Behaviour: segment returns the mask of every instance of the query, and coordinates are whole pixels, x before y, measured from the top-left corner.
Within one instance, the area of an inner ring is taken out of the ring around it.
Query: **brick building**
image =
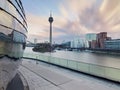
[[[111,37],[107,37],[107,32],[101,32],[97,34],[97,38],[96,42],[97,46],[96,44],[97,48],[99,48],[103,49],[104,47],[104,41],[109,40],[111,40]]]

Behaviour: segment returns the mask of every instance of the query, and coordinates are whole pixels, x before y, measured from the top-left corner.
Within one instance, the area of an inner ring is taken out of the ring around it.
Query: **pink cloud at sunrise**
[[[120,15],[120,0],[60,0],[51,0],[50,5],[48,0],[36,0],[35,7],[34,4],[30,3],[31,5],[27,4],[25,3],[24,4],[24,6],[28,7],[29,5],[29,9],[26,8],[27,13],[28,29],[29,33],[28,34],[28,40],[29,40],[33,41],[35,37],[36,38],[40,41],[48,41],[49,35],[49,24],[48,19],[49,15],[49,11],[52,10],[53,15],[54,19],[53,26],[53,41],[57,42],[61,42],[64,40],[70,40],[77,36],[83,36],[87,33],[97,33],[105,31],[108,32],[109,36],[113,37],[114,38],[120,38]],[[30,11],[30,9],[32,4],[33,6],[31,7],[39,8],[39,11],[37,12],[38,8],[37,10]],[[22,2],[26,2],[28,1],[28,0],[24,1]],[[54,1],[54,5],[53,3]]]

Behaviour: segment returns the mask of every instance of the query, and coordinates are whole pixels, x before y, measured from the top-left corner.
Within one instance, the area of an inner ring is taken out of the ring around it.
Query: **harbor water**
[[[76,51],[64,51],[62,50],[58,51],[58,50],[54,52],[50,53],[49,52],[45,53],[33,52],[31,47],[26,47],[25,52],[26,53],[40,54],[41,56],[41,54],[44,55],[54,57],[66,59],[70,60],[79,61],[81,62],[94,64],[98,65],[111,67],[115,68],[119,68],[120,70],[120,56],[116,55],[103,54],[101,53],[102,54],[98,53],[93,53],[85,51],[80,51],[82,52],[78,51],[80,52]]]

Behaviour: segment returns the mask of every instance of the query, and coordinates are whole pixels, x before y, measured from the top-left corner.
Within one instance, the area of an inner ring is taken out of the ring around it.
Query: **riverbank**
[[[119,56],[120,54],[120,53],[114,52],[105,51],[93,50],[85,50],[85,52],[96,53],[101,54],[105,54],[108,55],[106,54],[111,55]]]

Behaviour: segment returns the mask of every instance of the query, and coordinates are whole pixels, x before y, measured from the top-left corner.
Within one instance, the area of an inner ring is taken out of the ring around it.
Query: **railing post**
[[[68,66],[68,58],[67,60],[67,68]]]

